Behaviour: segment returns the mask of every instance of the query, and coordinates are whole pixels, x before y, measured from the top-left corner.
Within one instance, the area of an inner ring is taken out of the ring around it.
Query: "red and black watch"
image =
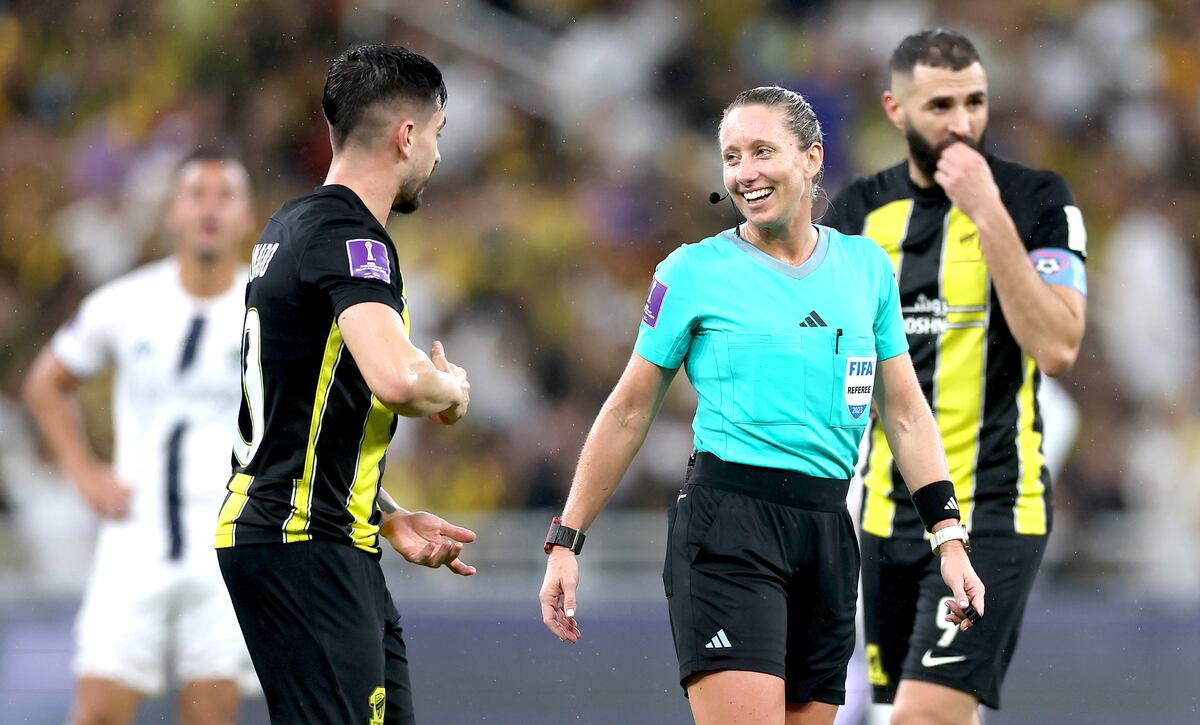
[[[580,554],[585,538],[583,533],[575,529],[562,525],[560,517],[556,516],[552,520],[544,545],[544,551],[548,555],[554,546],[561,546],[570,550],[576,555]]]

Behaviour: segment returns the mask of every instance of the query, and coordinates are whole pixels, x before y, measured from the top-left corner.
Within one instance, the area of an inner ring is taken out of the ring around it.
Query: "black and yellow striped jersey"
[[[836,196],[821,221],[846,233],[869,236],[888,252],[896,269],[905,326],[918,379],[936,418],[964,521],[974,533],[1044,534],[1049,532],[1052,511],[1049,475],[1042,455],[1042,425],[1037,395],[1041,376],[1032,358],[1022,352],[1008,328],[991,281],[975,223],[951,203],[939,186],[923,189],[912,183],[906,162],[869,177],[856,179]],[[1028,251],[1054,249],[1053,254],[1074,259],[1080,276],[1087,243],[1081,215],[1066,184],[1059,176],[988,156],[988,161],[1006,207]],[[873,427],[864,472],[863,530],[880,537],[921,538],[925,534],[880,426]],[[1037,267],[1045,280],[1057,283],[1047,271]]]
[[[248,544],[301,542],[316,538],[346,543],[377,555],[379,513],[376,500],[387,447],[396,428],[396,416],[373,396],[340,334],[336,318],[347,308],[360,302],[378,302],[395,308],[409,326],[403,284],[391,238],[351,189],[331,184],[284,204],[271,218],[253,250],[242,341],[242,399],[233,454],[233,473],[219,519],[216,540],[217,548]]]

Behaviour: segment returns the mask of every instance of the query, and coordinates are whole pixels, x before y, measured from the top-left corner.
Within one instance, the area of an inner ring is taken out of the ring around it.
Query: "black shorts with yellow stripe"
[[[861,536],[866,649],[869,673],[875,703],[893,703],[901,678],[940,684],[971,695],[984,705],[998,710],[1000,703],[1000,688],[1018,642],[1021,621],[1046,545],[1047,536],[982,534],[972,537],[970,559],[986,588],[984,617],[964,633],[945,620],[946,603],[952,596],[941,577],[939,563],[926,540],[883,538],[865,533]]]
[[[302,724],[358,723],[373,725],[401,725],[415,722],[405,643],[397,611],[389,593],[377,558],[348,544],[315,540],[297,543],[244,545],[216,550],[220,567],[248,648],[265,695],[272,723]]]

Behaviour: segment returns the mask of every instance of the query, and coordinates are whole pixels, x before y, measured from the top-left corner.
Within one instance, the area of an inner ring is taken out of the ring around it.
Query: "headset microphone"
[[[728,192],[723,196],[716,192],[711,192],[708,198],[710,203],[714,205],[718,204],[727,198],[730,198],[730,203],[734,210],[735,218],[735,233],[740,239],[740,216],[738,213],[736,205],[731,198],[731,192]]]

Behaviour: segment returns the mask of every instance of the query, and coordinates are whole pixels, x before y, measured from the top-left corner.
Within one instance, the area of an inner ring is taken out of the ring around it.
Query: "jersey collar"
[[[802,264],[798,266],[789,265],[767,254],[749,242],[739,237],[733,229],[722,232],[719,236],[724,239],[733,243],[750,256],[752,260],[775,271],[796,279],[803,279],[816,270],[824,260],[828,251],[829,242],[828,235],[829,229],[821,225],[813,224],[818,233],[815,247],[809,258]]]

